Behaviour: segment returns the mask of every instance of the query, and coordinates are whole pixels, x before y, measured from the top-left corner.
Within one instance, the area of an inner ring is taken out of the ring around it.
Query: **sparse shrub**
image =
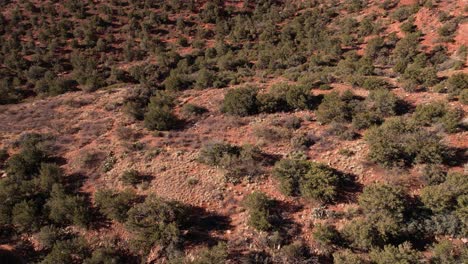
[[[342,140],[352,140],[356,139],[359,135],[358,134],[354,129],[353,127],[348,127],[347,125],[340,123],[336,122],[332,122],[329,127],[328,131],[326,132],[330,134],[336,136]]]
[[[291,147],[296,150],[303,150],[307,149],[315,143],[315,139],[312,134],[302,133],[300,134],[295,136],[291,138]]]
[[[267,231],[272,228],[270,212],[270,208],[272,205],[272,201],[264,193],[258,192],[254,192],[244,198],[244,204],[248,209],[249,213],[249,217],[248,221],[249,225],[260,231]]]
[[[461,253],[451,241],[447,239],[443,239],[432,246],[431,251],[434,254],[431,258],[431,263],[438,264],[447,264],[460,262],[464,256]]]
[[[250,87],[243,87],[245,88],[230,89],[225,96],[222,105],[222,111],[227,114],[239,116],[245,116],[252,115],[258,113],[258,101],[256,97],[257,95],[257,89]]]
[[[207,112],[209,111],[204,107],[193,104],[186,104],[182,107],[182,111],[184,115],[190,117],[194,117],[202,115]]]
[[[142,178],[138,171],[132,169],[124,172],[121,177],[122,182],[126,185],[130,185],[134,186],[137,184],[142,182]]]
[[[213,143],[203,146],[198,157],[198,161],[213,166],[218,166],[226,170],[225,177],[227,181],[237,183],[244,178],[250,179],[262,173],[262,167],[268,160],[258,147],[250,145],[244,145],[240,147],[231,145],[226,143]]]
[[[414,7],[408,6],[402,6],[398,8],[393,12],[391,14],[391,18],[400,22],[401,22],[409,18],[416,10],[414,10]]]
[[[291,138],[291,131],[287,129],[282,127],[271,126],[267,126],[261,125],[263,126],[259,126],[254,129],[254,133],[256,137],[263,139],[269,142],[276,142],[287,139]]]

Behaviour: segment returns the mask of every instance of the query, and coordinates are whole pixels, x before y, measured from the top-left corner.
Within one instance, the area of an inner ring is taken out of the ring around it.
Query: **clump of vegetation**
[[[107,189],[96,191],[95,198],[95,202],[101,213],[110,219],[118,221],[124,223],[127,219],[127,213],[134,203],[136,201],[137,197],[135,193],[129,190],[122,192],[117,192]]]
[[[259,104],[257,98],[257,89],[250,87],[246,87],[242,88],[233,89],[229,90],[225,96],[223,101],[221,110],[226,113],[232,115],[241,116],[245,116],[252,115],[258,113],[258,106]]]
[[[165,93],[161,92],[150,98],[146,113],[144,115],[144,122],[146,127],[151,130],[170,130],[176,128],[179,122],[177,118],[172,111],[172,107],[174,106],[174,101],[173,97]]]
[[[339,123],[351,121],[357,102],[354,96],[351,92],[346,92],[341,95],[336,92],[331,92],[325,96],[322,102],[319,106],[316,112],[317,120],[321,123],[326,124],[330,123],[334,121]]]
[[[441,138],[437,135],[426,130],[403,118],[394,118],[386,120],[380,127],[371,128],[365,135],[365,139],[370,148],[369,155],[370,160],[388,167],[410,165],[414,163],[418,163],[439,164],[445,162],[450,156],[450,152],[448,147],[441,143]]]
[[[339,192],[339,187],[343,180],[342,175],[333,169],[325,165],[317,163],[293,159],[283,159],[276,163],[274,168],[273,173],[280,181],[280,190],[287,195],[299,195],[311,199],[327,203],[335,201]]]
[[[460,109],[450,109],[445,102],[433,102],[431,103],[417,106],[415,111],[413,115],[414,120],[420,125],[426,126],[434,124],[441,124],[447,132],[455,132],[463,115]]]
[[[218,166],[226,170],[225,177],[227,181],[236,183],[245,178],[252,179],[259,175],[263,172],[262,166],[267,164],[269,159],[258,147],[250,145],[238,146],[233,146],[227,143],[212,143],[204,146],[201,150],[198,159],[199,162],[213,166]]]
[[[272,200],[267,196],[263,193],[259,192],[254,192],[246,196],[244,200],[244,204],[248,210],[249,214],[248,224],[258,230],[263,231],[268,231],[273,227],[272,223],[271,214]]]
[[[143,178],[137,170],[132,169],[130,170],[124,171],[121,177],[121,181],[126,185],[129,185],[134,186],[137,184],[141,183]]]
[[[208,112],[208,111],[209,110],[204,107],[193,104],[185,104],[182,108],[182,112],[185,116],[190,117],[195,117],[200,116]]]
[[[389,185],[375,184],[365,187],[363,192],[359,197],[358,202],[364,213],[364,218],[357,219],[353,220],[343,228],[343,235],[352,247],[364,249],[370,249],[375,246],[383,246],[388,241],[396,241],[403,233],[401,226],[407,219],[405,214],[408,206],[407,199],[403,192],[400,188]]]
[[[187,220],[188,210],[185,206],[177,202],[163,200],[152,195],[146,197],[144,202],[136,205],[128,210],[127,217],[125,224],[133,235],[132,247],[137,251],[149,252],[150,249],[157,245],[167,249],[179,248],[182,241],[181,230]]]

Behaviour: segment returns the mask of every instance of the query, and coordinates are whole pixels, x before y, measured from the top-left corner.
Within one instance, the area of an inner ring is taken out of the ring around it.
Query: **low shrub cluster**
[[[300,196],[326,203],[334,202],[338,196],[340,186],[343,182],[345,180],[342,174],[327,166],[322,164],[303,160],[291,159],[282,159],[275,164],[273,171],[274,176],[280,181],[280,189],[285,195]]]
[[[246,87],[229,90],[225,96],[222,106],[222,111],[231,115],[244,116],[253,115],[261,112],[270,113],[295,110],[312,109],[315,104],[315,99],[309,89],[304,86],[298,85],[277,84],[272,87],[269,93],[258,93],[258,89],[251,87]]]
[[[433,102],[426,104],[417,106],[413,115],[413,118],[418,125],[427,126],[435,124],[440,124],[448,133],[455,132],[462,118],[463,114],[461,109],[450,109],[446,102]]]
[[[246,178],[250,180],[263,173],[263,166],[269,163],[269,159],[258,147],[250,145],[234,146],[227,143],[211,143],[203,146],[199,154],[198,161],[205,164],[213,166],[217,166],[227,171],[225,174],[226,181],[236,183]]]
[[[379,127],[374,127],[366,132],[365,139],[369,147],[369,156],[370,160],[388,167],[410,165],[414,163],[418,163],[439,164],[447,161],[451,154],[448,147],[441,143],[441,138],[437,135],[424,129],[416,125],[409,119],[401,118],[392,118],[387,120]]]

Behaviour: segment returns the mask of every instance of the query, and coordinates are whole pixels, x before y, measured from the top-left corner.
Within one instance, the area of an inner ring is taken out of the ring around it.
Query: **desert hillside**
[[[154,0],[66,1],[0,0],[0,263],[265,263],[355,263],[376,264],[399,263],[466,263],[468,259],[468,117],[468,2],[464,0],[376,1],[369,0],[283,1],[277,0],[211,1]]]

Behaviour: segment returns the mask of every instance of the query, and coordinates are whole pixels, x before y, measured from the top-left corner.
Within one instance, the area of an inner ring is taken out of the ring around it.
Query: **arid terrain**
[[[24,263],[417,263],[466,263],[468,259],[468,130],[468,1],[370,1],[356,0],[326,1],[71,1],[28,1],[0,1],[0,261]]]

